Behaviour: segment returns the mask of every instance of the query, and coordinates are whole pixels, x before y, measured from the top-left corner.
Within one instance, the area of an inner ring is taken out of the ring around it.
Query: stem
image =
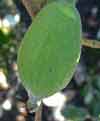
[[[35,117],[35,121],[42,121],[42,108],[43,106],[42,101],[37,111],[36,112]]]
[[[84,46],[97,49],[98,48],[100,48],[100,42],[97,40],[91,40],[83,38],[82,42],[81,40],[82,46]]]
[[[22,0],[23,5],[24,5],[28,12],[31,18],[34,16],[33,8],[32,4],[32,0]]]
[[[27,10],[31,18],[33,18],[36,14],[39,10],[40,12],[40,10],[44,5],[45,3],[46,5],[47,0],[37,0],[37,3],[36,1],[35,3],[36,0],[21,0],[23,4]]]

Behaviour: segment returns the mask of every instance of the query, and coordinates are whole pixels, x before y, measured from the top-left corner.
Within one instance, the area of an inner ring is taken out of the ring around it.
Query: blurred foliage
[[[65,116],[67,120],[76,121],[84,121],[86,117],[88,114],[88,112],[83,108],[79,108],[75,106],[69,105],[68,106],[67,105],[65,109],[64,107],[64,111],[63,109],[62,113],[64,116],[64,118]]]
[[[9,41],[10,37],[10,35],[5,35],[1,30],[0,33],[0,47],[5,43],[7,43]]]

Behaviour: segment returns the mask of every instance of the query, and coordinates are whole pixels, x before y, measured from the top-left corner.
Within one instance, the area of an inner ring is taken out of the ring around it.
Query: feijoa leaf
[[[44,97],[47,96],[51,95],[65,87],[69,82],[75,70],[75,68],[77,64],[77,58],[79,57],[80,53],[80,49],[81,29],[80,18],[78,13],[76,9],[69,5],[64,5],[56,2],[52,2],[44,7],[39,13],[34,20],[29,29],[25,35],[19,50],[18,57],[18,62],[19,74],[25,86],[29,87],[35,95]]]

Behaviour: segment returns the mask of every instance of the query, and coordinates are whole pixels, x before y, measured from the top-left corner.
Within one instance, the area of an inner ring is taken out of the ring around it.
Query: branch
[[[37,110],[35,114],[35,121],[42,121],[42,110],[43,106],[42,101],[41,103]]]
[[[23,4],[27,10],[31,18],[34,16],[33,4],[32,6],[33,3],[32,0],[21,0]]]
[[[100,49],[100,42],[97,40],[95,40],[83,39],[81,43],[82,43],[82,46],[84,46],[92,48],[96,48]]]
[[[34,16],[35,16],[38,11],[40,11],[41,8],[46,4],[47,0],[21,0],[23,5],[24,5],[29,14],[32,19],[33,17]],[[37,2],[36,3],[36,1],[37,1]]]

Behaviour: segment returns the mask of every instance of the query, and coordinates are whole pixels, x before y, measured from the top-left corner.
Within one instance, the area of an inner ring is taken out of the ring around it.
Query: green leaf
[[[18,55],[18,63],[19,73],[22,80],[25,85],[26,86],[32,90],[33,94],[37,95],[38,96],[49,96],[53,94],[58,91],[59,91],[67,85],[71,79],[75,70],[75,68],[77,64],[77,59],[79,58],[80,54],[81,27],[79,14],[77,12],[73,7],[69,5],[65,6],[65,5],[58,3],[54,2],[50,4],[49,4],[41,10],[34,20],[34,21],[27,32],[20,47]]]

